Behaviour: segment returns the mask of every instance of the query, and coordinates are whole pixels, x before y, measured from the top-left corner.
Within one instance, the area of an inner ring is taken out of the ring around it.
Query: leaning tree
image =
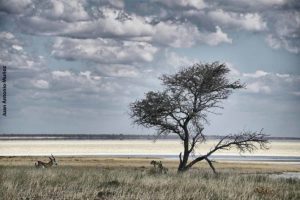
[[[216,109],[222,108],[220,104],[222,100],[227,99],[232,92],[237,89],[244,88],[244,86],[239,80],[231,82],[228,77],[229,69],[226,65],[218,62],[203,64],[195,64],[189,67],[183,69],[177,73],[172,75],[164,75],[160,78],[165,88],[161,91],[151,91],[145,94],[145,98],[134,102],[130,104],[130,114],[134,123],[149,128],[156,128],[158,136],[163,135],[167,135],[172,133],[177,135],[183,144],[183,151],[179,155],[179,161],[178,172],[182,172],[188,170],[195,164],[203,160],[207,161],[212,170],[216,172],[210,157],[213,153],[219,150],[227,150],[232,148],[236,148],[241,152],[251,152],[259,148],[266,149],[268,141],[265,134],[260,131],[253,132],[249,131],[244,131],[238,134],[232,135],[227,135],[221,138],[219,142],[208,152],[204,154],[195,156],[189,162],[190,155],[194,155],[195,149],[199,144],[205,142],[206,138],[203,132],[204,126],[208,121],[207,114],[211,113],[215,113]]]

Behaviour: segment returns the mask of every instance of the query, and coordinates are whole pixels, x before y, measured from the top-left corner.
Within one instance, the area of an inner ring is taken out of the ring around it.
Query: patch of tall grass
[[[210,200],[235,199],[243,200],[268,199],[273,200],[280,199],[286,199],[295,200],[300,199],[300,180],[296,179],[278,179],[270,178],[266,175],[256,174],[247,174],[236,171],[221,171],[216,175],[204,169],[197,169],[178,175],[174,169],[165,174],[160,174],[150,173],[150,168],[123,168],[75,167],[59,166],[54,168],[44,169],[36,169],[33,167],[26,167],[18,166],[16,167],[0,167],[0,197],[4,200],[27,199],[94,199],[103,200],[107,199],[130,200],[137,199],[154,200],[191,200],[206,199]]]

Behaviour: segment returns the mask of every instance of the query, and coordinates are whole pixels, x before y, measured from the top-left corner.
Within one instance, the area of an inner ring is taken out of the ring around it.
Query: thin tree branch
[[[209,165],[212,169],[215,174],[216,174],[216,172],[215,168],[212,163],[211,160],[209,160],[206,156],[205,159],[207,161]]]

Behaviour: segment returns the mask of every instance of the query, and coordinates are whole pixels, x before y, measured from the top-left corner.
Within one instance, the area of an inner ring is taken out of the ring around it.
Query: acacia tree
[[[222,108],[220,104],[223,100],[227,99],[233,91],[244,87],[239,80],[232,82],[228,79],[229,68],[225,64],[215,63],[195,64],[182,70],[175,74],[171,75],[163,75],[160,79],[164,87],[163,91],[151,91],[146,94],[144,99],[138,100],[130,104],[130,116],[136,124],[149,128],[156,128],[158,136],[163,135],[167,135],[172,133],[177,135],[183,144],[183,151],[179,155],[179,161],[178,172],[182,172],[188,170],[195,164],[203,160],[207,161],[212,170],[216,172],[212,162],[210,159],[210,155],[219,150],[227,150],[232,148],[236,148],[241,152],[252,152],[258,148],[265,149],[268,142],[265,135],[260,131],[257,132],[245,131],[235,135],[229,135],[225,136],[208,152],[202,155],[197,156],[193,160],[189,162],[190,155],[194,152],[196,147],[205,141],[207,137],[203,134],[204,126],[208,121],[207,114],[214,113],[217,108]]]

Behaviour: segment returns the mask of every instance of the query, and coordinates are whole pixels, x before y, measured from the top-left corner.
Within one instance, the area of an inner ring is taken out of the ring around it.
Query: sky
[[[163,74],[174,74],[180,69],[196,63],[204,63],[218,61],[227,65],[231,71],[228,77],[233,80],[239,79],[246,84],[246,88],[235,92],[221,105],[225,108],[219,111],[219,115],[209,114],[210,123],[205,125],[205,133],[222,135],[238,133],[244,130],[257,130],[264,129],[264,133],[274,136],[285,136],[300,137],[300,2],[296,0],[171,0],[127,1],[107,0],[100,1],[92,0],[0,0],[0,64],[7,66],[7,116],[0,116],[0,133],[38,133],[137,134],[151,134],[155,131],[135,126],[128,115],[130,103],[143,97],[146,92],[163,89],[158,78]]]

